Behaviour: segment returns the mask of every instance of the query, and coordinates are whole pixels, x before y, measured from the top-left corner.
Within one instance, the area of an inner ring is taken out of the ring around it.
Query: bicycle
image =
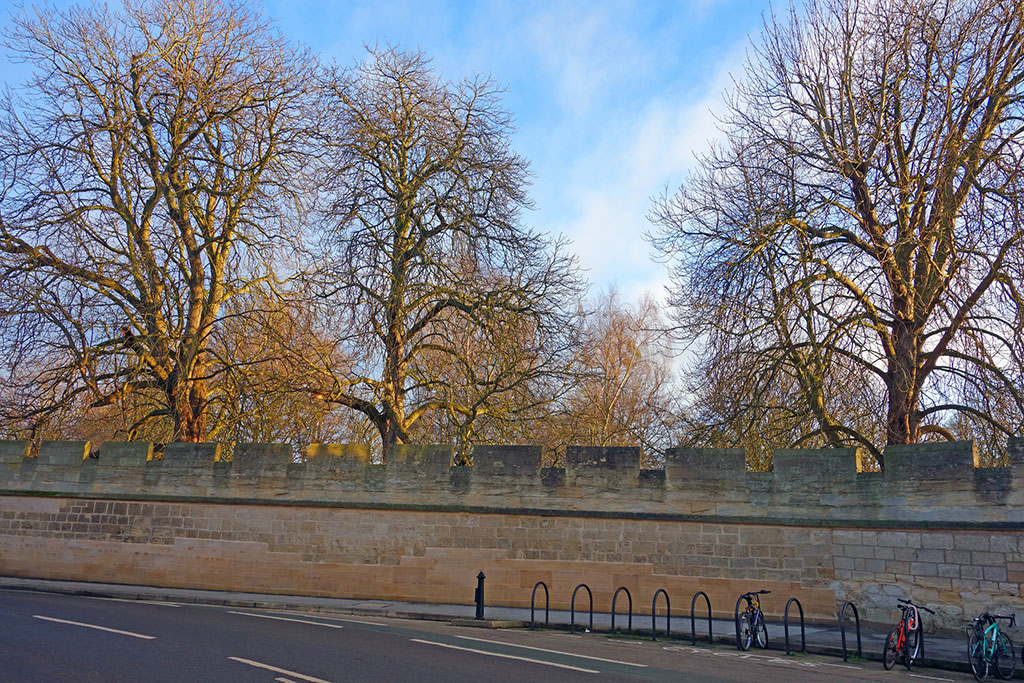
[[[736,633],[738,649],[745,651],[749,649],[755,638],[759,647],[766,648],[768,641],[765,619],[760,607],[758,595],[767,594],[772,591],[765,590],[742,594],[737,602],[737,607],[740,600],[744,600],[748,603],[743,611],[736,616]]]
[[[973,619],[973,624],[967,626],[968,640],[968,658],[974,678],[979,681],[983,680],[993,668],[1000,679],[1009,679],[1014,675],[1016,664],[1016,657],[1012,641],[999,627],[997,620],[1002,619],[1008,620],[1010,628],[1015,627],[1015,613],[1008,616],[986,613]]]
[[[902,657],[903,663],[907,669],[911,669],[913,662],[923,654],[923,632],[919,609],[934,615],[934,611],[928,608],[914,604],[911,600],[897,599],[898,607],[902,613],[900,620],[888,636],[883,651],[883,665],[886,670],[892,669],[896,662],[898,655]]]

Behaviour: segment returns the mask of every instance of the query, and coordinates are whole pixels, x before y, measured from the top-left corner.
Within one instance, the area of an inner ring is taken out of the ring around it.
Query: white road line
[[[140,634],[96,625],[73,621],[66,620],[38,615],[32,615],[36,618],[43,620],[89,628],[142,639],[146,639],[150,640],[156,638],[153,636]]]
[[[485,639],[458,635],[457,638],[481,642],[504,645],[511,647],[526,649],[567,656],[623,665],[643,668],[647,668],[648,665],[604,658],[584,655],[526,645],[521,645],[502,641]]]
[[[954,680],[952,679],[915,674],[907,674],[911,677],[924,679],[940,681],[946,681],[951,682]]]
[[[334,616],[327,616],[318,614],[316,618],[357,624],[379,626],[391,628],[391,626],[382,622],[373,622]],[[294,614],[294,611],[280,610],[266,610],[278,614]]]
[[[237,657],[229,657],[227,659],[255,667],[290,676],[312,683],[331,683],[322,679],[302,674],[255,661]]]
[[[409,639],[413,642],[437,646],[457,650],[501,658],[511,659],[544,665],[587,673],[599,674],[599,671],[564,664],[506,654],[471,648],[466,648],[444,643],[419,639]]]
[[[153,605],[178,608],[183,606],[181,604],[169,602],[150,600],[139,600],[118,598],[94,596],[82,596],[88,599],[123,602],[137,604]]]
[[[343,626],[335,624],[329,624],[317,621],[304,620],[300,619],[260,614],[235,611],[229,611],[228,613],[233,614],[267,619],[285,621],[319,626],[323,627],[339,629],[344,628]]]
[[[274,679],[274,680],[280,683],[296,683],[290,679],[289,679],[282,677],[278,677]]]
[[[862,670],[863,667],[845,664],[837,664],[833,663],[821,662],[820,664],[823,666],[828,666],[837,668],[841,668],[858,670]]]

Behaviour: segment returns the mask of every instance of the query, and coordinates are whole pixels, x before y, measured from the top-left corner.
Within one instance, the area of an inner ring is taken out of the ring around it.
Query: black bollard
[[[476,590],[476,614],[475,619],[480,620],[484,619],[484,581],[486,577],[482,571],[480,571],[477,576],[478,584]]]

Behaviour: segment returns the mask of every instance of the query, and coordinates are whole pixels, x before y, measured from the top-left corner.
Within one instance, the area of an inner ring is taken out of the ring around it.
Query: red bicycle
[[[914,661],[923,654],[923,632],[919,609],[934,615],[934,611],[928,608],[914,604],[911,600],[897,599],[898,606],[902,613],[901,619],[888,636],[883,651],[883,665],[886,670],[892,669],[899,657],[907,669],[911,668]]]

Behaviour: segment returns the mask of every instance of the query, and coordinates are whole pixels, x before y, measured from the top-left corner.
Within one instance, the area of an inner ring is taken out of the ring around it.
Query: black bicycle
[[[886,670],[892,669],[898,658],[902,661],[906,668],[910,669],[915,661],[923,654],[923,632],[919,609],[934,615],[934,611],[928,608],[914,604],[911,600],[897,599],[898,607],[902,613],[900,621],[887,637],[883,652],[883,665]]]
[[[765,619],[760,606],[758,595],[771,593],[768,589],[754,592],[749,592],[740,596],[740,600],[745,600],[747,604],[744,610],[738,613],[736,619],[736,625],[737,647],[741,650],[748,650],[755,639],[760,648],[766,648],[768,641]]]
[[[1016,665],[1016,656],[1012,640],[999,628],[998,619],[1007,620],[1011,629],[1015,626],[1015,614],[1007,615],[991,614],[987,612],[973,619],[973,624],[967,626],[968,642],[968,657],[972,672],[976,680],[981,681],[993,670],[1000,679],[1008,679],[1013,676]]]

